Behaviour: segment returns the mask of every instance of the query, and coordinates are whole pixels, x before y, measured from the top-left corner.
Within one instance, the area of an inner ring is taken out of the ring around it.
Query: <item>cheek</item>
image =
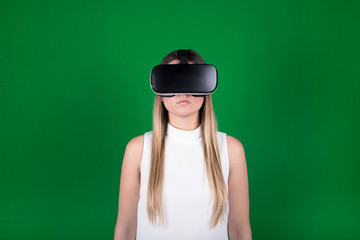
[[[167,103],[171,103],[171,98],[166,97],[162,97],[162,100],[163,102],[169,104]]]
[[[161,97],[162,102],[165,104],[167,104],[169,99],[165,97]]]
[[[170,107],[171,109],[172,105],[174,105],[174,101],[173,98],[162,97],[163,105],[164,103],[165,107],[169,108]],[[176,105],[176,102],[175,103]]]
[[[201,107],[204,101],[204,97],[198,98],[200,97],[195,97],[194,101],[193,101],[195,105]]]

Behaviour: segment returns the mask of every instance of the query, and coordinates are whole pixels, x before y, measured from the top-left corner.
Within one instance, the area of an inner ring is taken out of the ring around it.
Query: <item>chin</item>
[[[174,113],[173,114],[175,115],[184,117],[195,114],[198,112],[196,111],[179,111]]]

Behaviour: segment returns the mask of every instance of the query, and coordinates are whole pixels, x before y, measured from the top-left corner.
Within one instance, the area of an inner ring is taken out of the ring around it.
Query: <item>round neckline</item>
[[[167,131],[166,136],[169,138],[180,141],[185,141],[201,139],[202,137],[201,123],[200,126],[193,130],[185,130],[179,129],[173,126],[168,122],[167,125]]]

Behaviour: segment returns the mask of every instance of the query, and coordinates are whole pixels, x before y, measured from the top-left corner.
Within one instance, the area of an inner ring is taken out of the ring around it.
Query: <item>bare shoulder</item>
[[[128,148],[132,150],[137,150],[143,147],[144,135],[141,135],[137,136],[133,138],[128,142],[127,147]]]
[[[227,134],[227,139],[228,151],[234,154],[238,154],[244,152],[244,148],[242,143],[236,138],[232,136],[228,135]]]
[[[243,145],[238,139],[232,136],[228,135],[227,136],[227,144],[228,148],[229,160],[230,172],[232,166],[236,166],[237,165],[242,163],[240,162],[245,162],[245,153]]]
[[[123,159],[127,159],[132,161],[132,164],[136,164],[137,167],[140,171],[140,167],[143,149],[144,139],[144,135],[140,135],[131,139],[127,144],[125,152],[125,158]]]

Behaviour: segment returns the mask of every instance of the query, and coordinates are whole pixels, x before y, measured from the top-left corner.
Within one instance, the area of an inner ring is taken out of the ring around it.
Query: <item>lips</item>
[[[188,103],[190,102],[186,100],[182,100],[178,102],[178,104],[181,103]]]

